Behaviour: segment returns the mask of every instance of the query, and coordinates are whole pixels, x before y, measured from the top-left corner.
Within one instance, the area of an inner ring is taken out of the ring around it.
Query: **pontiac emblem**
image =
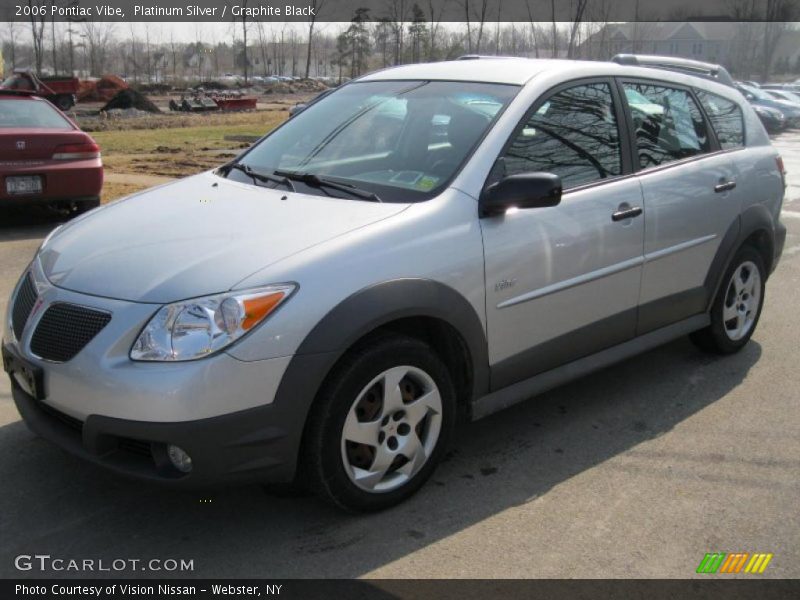
[[[16,149],[19,150],[24,150],[26,147],[26,142],[23,140],[21,140],[16,142]]]

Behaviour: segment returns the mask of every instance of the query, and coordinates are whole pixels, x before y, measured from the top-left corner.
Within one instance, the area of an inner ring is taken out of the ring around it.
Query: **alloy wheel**
[[[728,285],[723,306],[722,315],[725,333],[733,341],[741,339],[748,334],[752,327],[758,314],[761,292],[761,276],[758,268],[752,261],[745,261],[735,270]]]
[[[436,447],[442,425],[442,399],[438,388],[432,377],[421,369],[410,366],[397,366],[384,371],[365,386],[355,399],[346,417],[341,436],[341,454],[346,473],[352,482],[361,489],[375,493],[388,492],[399,488],[412,479],[426,463]]]

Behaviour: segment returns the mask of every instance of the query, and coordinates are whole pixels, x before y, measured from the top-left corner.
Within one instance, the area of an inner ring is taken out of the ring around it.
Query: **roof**
[[[482,57],[478,59],[449,61],[399,66],[377,71],[360,78],[361,81],[386,80],[428,80],[479,81],[493,83],[523,85],[535,75],[543,71],[555,68],[564,68],[566,61],[550,59],[531,59],[511,57]]]

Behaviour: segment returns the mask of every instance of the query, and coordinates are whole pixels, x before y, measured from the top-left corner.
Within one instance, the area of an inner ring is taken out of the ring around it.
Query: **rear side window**
[[[710,121],[722,149],[729,149],[744,146],[744,127],[742,110],[737,103],[712,93],[701,90],[696,90],[696,94]]]
[[[688,91],[662,85],[625,82],[624,87],[633,123],[639,164],[640,168],[648,168],[706,153],[710,150],[709,136],[700,110]]]
[[[61,115],[59,111],[45,102],[39,100],[17,99],[0,99],[0,129],[17,128],[36,128],[69,130],[73,128],[69,121]]]
[[[527,121],[506,152],[504,160],[507,175],[538,171],[554,173],[561,177],[564,188],[574,187],[621,174],[620,136],[614,110],[610,86],[606,83],[594,83],[574,86],[549,97]]]

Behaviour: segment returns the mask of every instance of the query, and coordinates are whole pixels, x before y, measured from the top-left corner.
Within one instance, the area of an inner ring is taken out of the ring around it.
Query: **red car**
[[[48,101],[28,93],[0,90],[0,207],[12,204],[47,204],[76,213],[84,212],[99,205],[103,179],[103,167],[99,147],[94,140]]]

